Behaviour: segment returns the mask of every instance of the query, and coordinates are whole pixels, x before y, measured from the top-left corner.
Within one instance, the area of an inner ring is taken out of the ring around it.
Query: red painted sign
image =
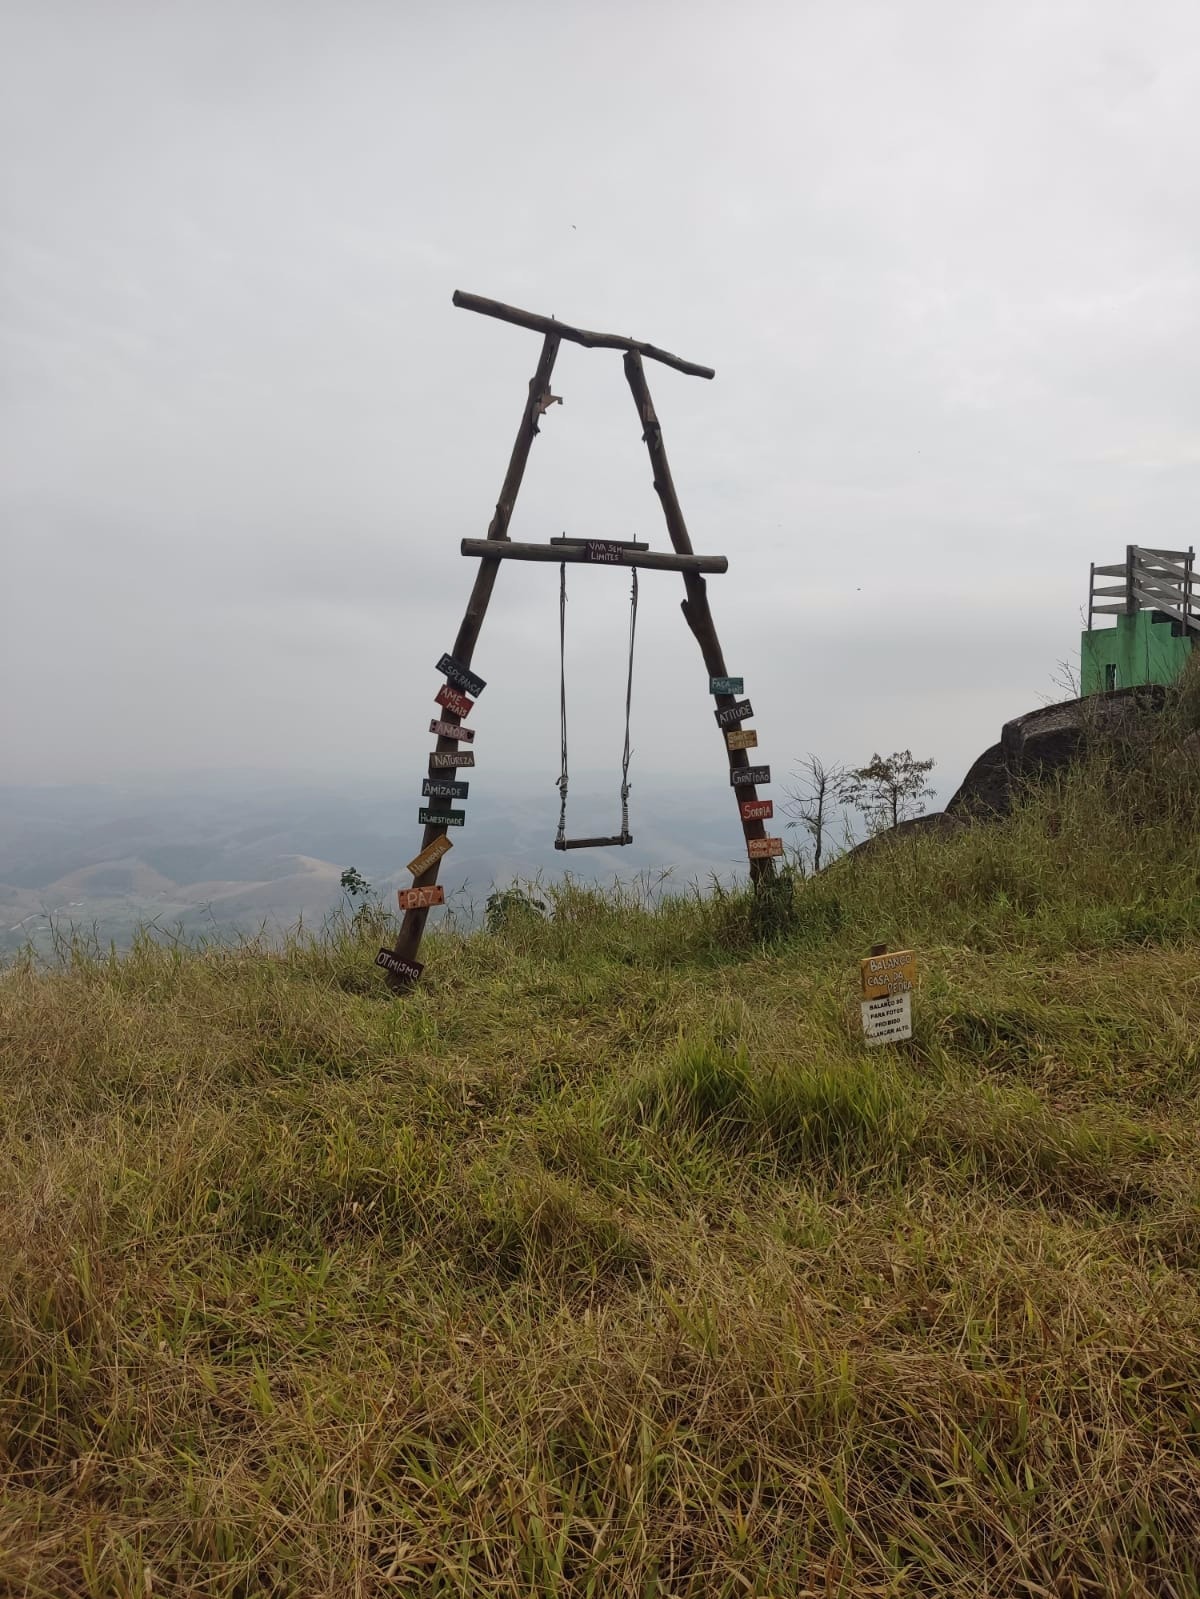
[[[768,837],[760,839],[751,839],[746,842],[749,859],[769,858],[783,855],[783,840],[778,837]]]
[[[435,702],[454,714],[465,716],[473,709],[475,702],[448,684],[445,684],[435,696]]]
[[[774,811],[773,800],[745,800],[738,803],[742,820],[751,821],[772,819]]]
[[[399,908],[404,911],[445,904],[445,891],[443,885],[435,885],[398,890],[398,898]]]
[[[475,730],[460,725],[431,719],[429,731],[439,737],[446,738],[457,741],[473,742],[475,735]]]

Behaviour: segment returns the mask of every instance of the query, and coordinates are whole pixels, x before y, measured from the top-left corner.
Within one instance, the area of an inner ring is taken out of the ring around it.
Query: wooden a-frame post
[[[540,417],[557,398],[550,393],[551,375],[562,339],[590,348],[612,348],[624,351],[624,369],[637,409],[670,539],[683,573],[686,595],[681,607],[711,677],[726,677],[726,667],[708,601],[706,584],[700,569],[723,570],[726,563],[695,556],[672,479],[659,424],[644,375],[643,355],[685,373],[711,379],[715,370],[683,360],[655,346],[623,336],[592,332],[485,298],[454,291],[453,304],[543,333],[543,349],[534,373],[497,505],[484,541],[463,541],[475,555],[481,542],[509,545],[509,549],[480,555],[479,568],[451,654],[460,666],[469,668],[492,592],[502,555],[518,555],[525,547],[510,545],[508,529]],[[406,910],[391,954],[400,963],[415,964],[428,915],[428,906]],[[740,802],[758,800],[753,785],[731,786],[747,845],[766,836],[763,820],[746,820]],[[756,888],[775,874],[771,858],[750,858],[751,878]],[[413,878],[413,888],[430,887],[437,883],[440,858]],[[422,853],[448,830],[445,825],[430,823],[424,827]],[[751,765],[744,749],[725,749],[731,771]],[[386,977],[393,990],[405,991],[413,978],[389,970]],[[446,754],[459,748],[457,740],[439,734],[435,754]],[[717,707],[732,710],[737,702],[734,694],[717,694]],[[440,718],[444,724],[459,725],[460,714],[446,708]],[[626,555],[627,564],[641,564],[635,554]],[[430,760],[429,778],[439,775]]]

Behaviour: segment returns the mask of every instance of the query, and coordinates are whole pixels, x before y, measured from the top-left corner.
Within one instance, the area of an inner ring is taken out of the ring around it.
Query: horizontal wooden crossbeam
[[[460,542],[463,556],[561,563],[598,564],[664,571],[721,574],[728,571],[728,559],[723,556],[684,555],[659,551],[638,550],[612,545],[613,559],[600,559],[590,554],[588,544],[572,545],[521,543],[506,540],[464,539]]]
[[[553,546],[584,546],[590,541],[585,538],[563,535],[554,537],[550,541]],[[649,549],[649,543],[635,540],[605,540],[609,544],[616,544],[625,549],[644,551]]]
[[[686,361],[658,347],[626,336],[589,331],[559,321],[555,318],[533,313],[487,298],[455,290],[452,299],[454,305],[535,331],[592,348],[607,348],[636,352],[686,374],[711,379],[715,376],[715,369]]]

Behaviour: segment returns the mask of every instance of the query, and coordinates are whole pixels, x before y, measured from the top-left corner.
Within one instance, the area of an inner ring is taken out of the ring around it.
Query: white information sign
[[[861,1004],[862,1018],[865,1040],[869,1046],[906,1040],[912,1037],[911,992],[906,990],[899,993],[863,1000]]]

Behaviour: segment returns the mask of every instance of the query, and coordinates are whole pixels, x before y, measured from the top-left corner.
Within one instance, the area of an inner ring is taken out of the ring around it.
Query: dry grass
[[[1190,778],[1161,747],[1134,773],[1096,766],[1000,828],[801,884],[772,942],[736,896],[644,907],[576,890],[554,895],[554,916],[430,948],[426,987],[398,1005],[375,979],[370,929],[286,951],[137,949],[121,962],[83,951],[49,975],[21,965],[0,983],[0,1593],[36,1596],[650,1596],[1200,1595],[1200,1283],[1197,832]],[[874,936],[918,944],[923,970],[913,1045],[866,1054],[852,1028],[856,956]]]

